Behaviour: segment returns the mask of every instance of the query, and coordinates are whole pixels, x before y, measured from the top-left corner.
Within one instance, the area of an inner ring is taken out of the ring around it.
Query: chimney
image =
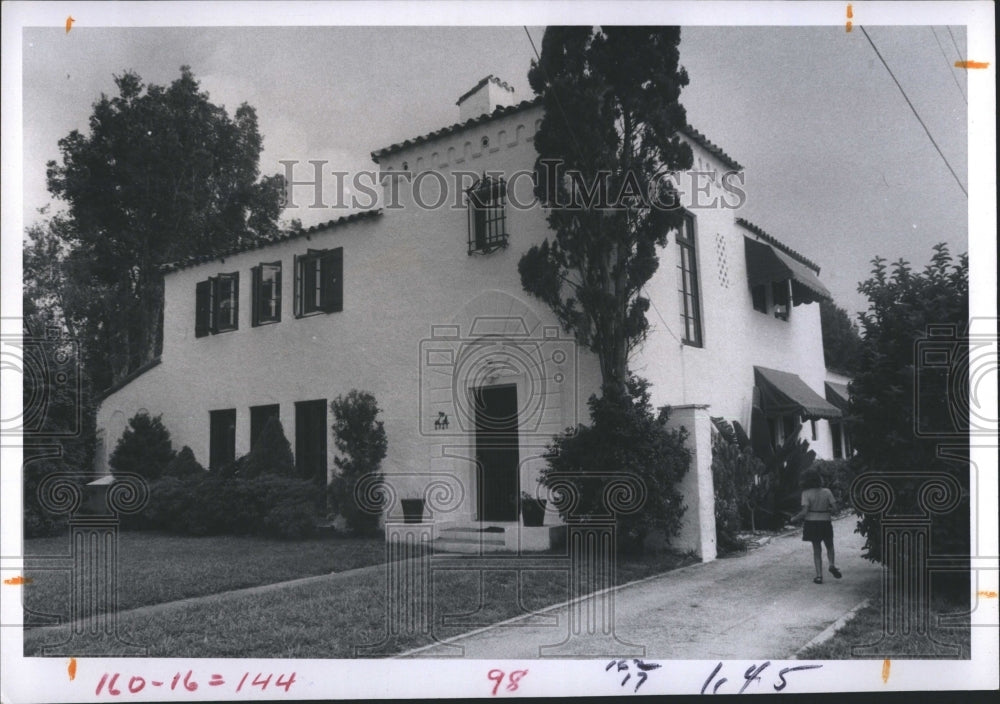
[[[491,113],[498,107],[511,106],[515,104],[515,95],[514,88],[493,75],[489,75],[478,82],[475,86],[460,97],[457,102],[460,114],[459,119],[461,123],[482,115]]]

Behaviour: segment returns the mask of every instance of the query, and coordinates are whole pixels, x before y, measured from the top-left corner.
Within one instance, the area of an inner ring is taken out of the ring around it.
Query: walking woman
[[[823,488],[819,471],[811,467],[802,472],[800,483],[803,490],[801,496],[801,510],[790,519],[793,524],[804,517],[803,541],[812,543],[816,576],[813,581],[817,584],[823,583],[821,542],[826,545],[829,564],[829,571],[835,578],[840,579],[842,574],[836,565],[833,541],[832,516],[837,509],[837,504],[834,496],[828,488]]]

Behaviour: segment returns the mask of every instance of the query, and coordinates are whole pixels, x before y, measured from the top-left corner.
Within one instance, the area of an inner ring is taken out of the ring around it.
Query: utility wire
[[[859,27],[872,47],[878,57],[899,89],[910,108],[944,162],[946,166],[953,176],[962,192],[968,199],[968,193],[955,171],[950,164],[940,148],[896,77],[877,48],[873,41],[864,27],[859,25]]]
[[[960,60],[963,58],[962,53],[958,46],[954,36],[950,28],[950,26],[946,25],[946,28],[952,40],[952,41]]]
[[[967,98],[956,75],[954,64],[947,56],[933,26],[929,27],[932,32],[941,52],[949,67],[949,71],[952,76],[955,83],[962,95],[964,101],[968,104]],[[961,59],[961,55],[959,55],[959,59]]]

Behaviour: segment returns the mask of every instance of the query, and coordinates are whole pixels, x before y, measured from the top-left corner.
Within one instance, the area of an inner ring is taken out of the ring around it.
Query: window
[[[790,300],[790,294],[789,289],[790,283],[789,279],[772,283],[772,297],[774,304],[774,317],[786,321],[789,319]]]
[[[762,284],[751,287],[751,291],[754,310],[767,314],[768,310],[766,293],[766,286]]]
[[[210,469],[217,469],[235,460],[235,441],[236,409],[227,409],[225,410],[210,411],[210,441],[209,464]]]
[[[505,219],[506,183],[502,178],[493,179],[485,175],[467,191],[469,202],[469,225],[468,254],[479,253],[488,253],[507,246],[508,242]]]
[[[252,407],[250,409],[251,422],[250,435],[250,447],[252,449],[261,435],[268,421],[272,418],[280,419],[280,408],[278,404],[271,404]]]
[[[694,217],[686,213],[681,229],[677,231],[675,236],[679,251],[679,262],[678,266],[680,281],[680,311],[683,334],[683,341],[687,344],[702,347],[702,334],[700,316],[700,306],[695,239]]]
[[[313,314],[339,312],[343,310],[343,247],[329,250],[308,250],[306,255],[296,256],[294,265],[295,271],[295,316],[300,317]]]
[[[842,439],[842,427],[840,422],[831,422],[830,424],[832,439],[833,459],[839,459],[843,458]]]
[[[817,425],[816,420],[810,420],[811,436],[811,440],[816,441],[817,439]]]
[[[327,405],[325,399],[297,402],[295,406],[295,455],[296,469],[300,476],[313,480],[325,486],[327,475]]]
[[[199,337],[238,329],[239,272],[221,274],[196,284],[196,324],[195,336]]]
[[[281,322],[281,262],[263,263],[251,269],[252,275],[252,325],[257,326],[268,323]]]

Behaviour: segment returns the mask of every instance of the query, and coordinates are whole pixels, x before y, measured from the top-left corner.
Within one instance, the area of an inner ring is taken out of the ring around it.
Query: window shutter
[[[209,277],[209,308],[210,312],[209,319],[209,328],[211,333],[215,334],[218,330],[218,320],[219,322],[218,307],[219,294],[218,287],[218,277]]]
[[[252,318],[251,322],[254,327],[258,326],[260,322],[260,313],[263,303],[261,299],[261,266],[256,266],[251,268],[251,314]]]
[[[208,335],[211,330],[211,280],[207,280],[196,283],[196,309],[195,332],[195,337],[202,337]]]
[[[322,269],[324,278],[321,292],[324,312],[341,312],[343,308],[343,248],[337,248],[322,256]]]
[[[293,258],[294,279],[293,284],[293,314],[297,317],[302,315],[302,269],[299,255],[294,255]]]
[[[239,272],[228,275],[231,279],[233,307],[232,308],[232,313],[231,328],[235,330],[239,328],[239,303],[240,299],[239,290]]]
[[[281,322],[282,281],[282,270],[281,268],[280,261],[276,263],[277,268],[275,274],[275,293],[274,293],[276,302],[275,306],[276,316],[276,321]]]

